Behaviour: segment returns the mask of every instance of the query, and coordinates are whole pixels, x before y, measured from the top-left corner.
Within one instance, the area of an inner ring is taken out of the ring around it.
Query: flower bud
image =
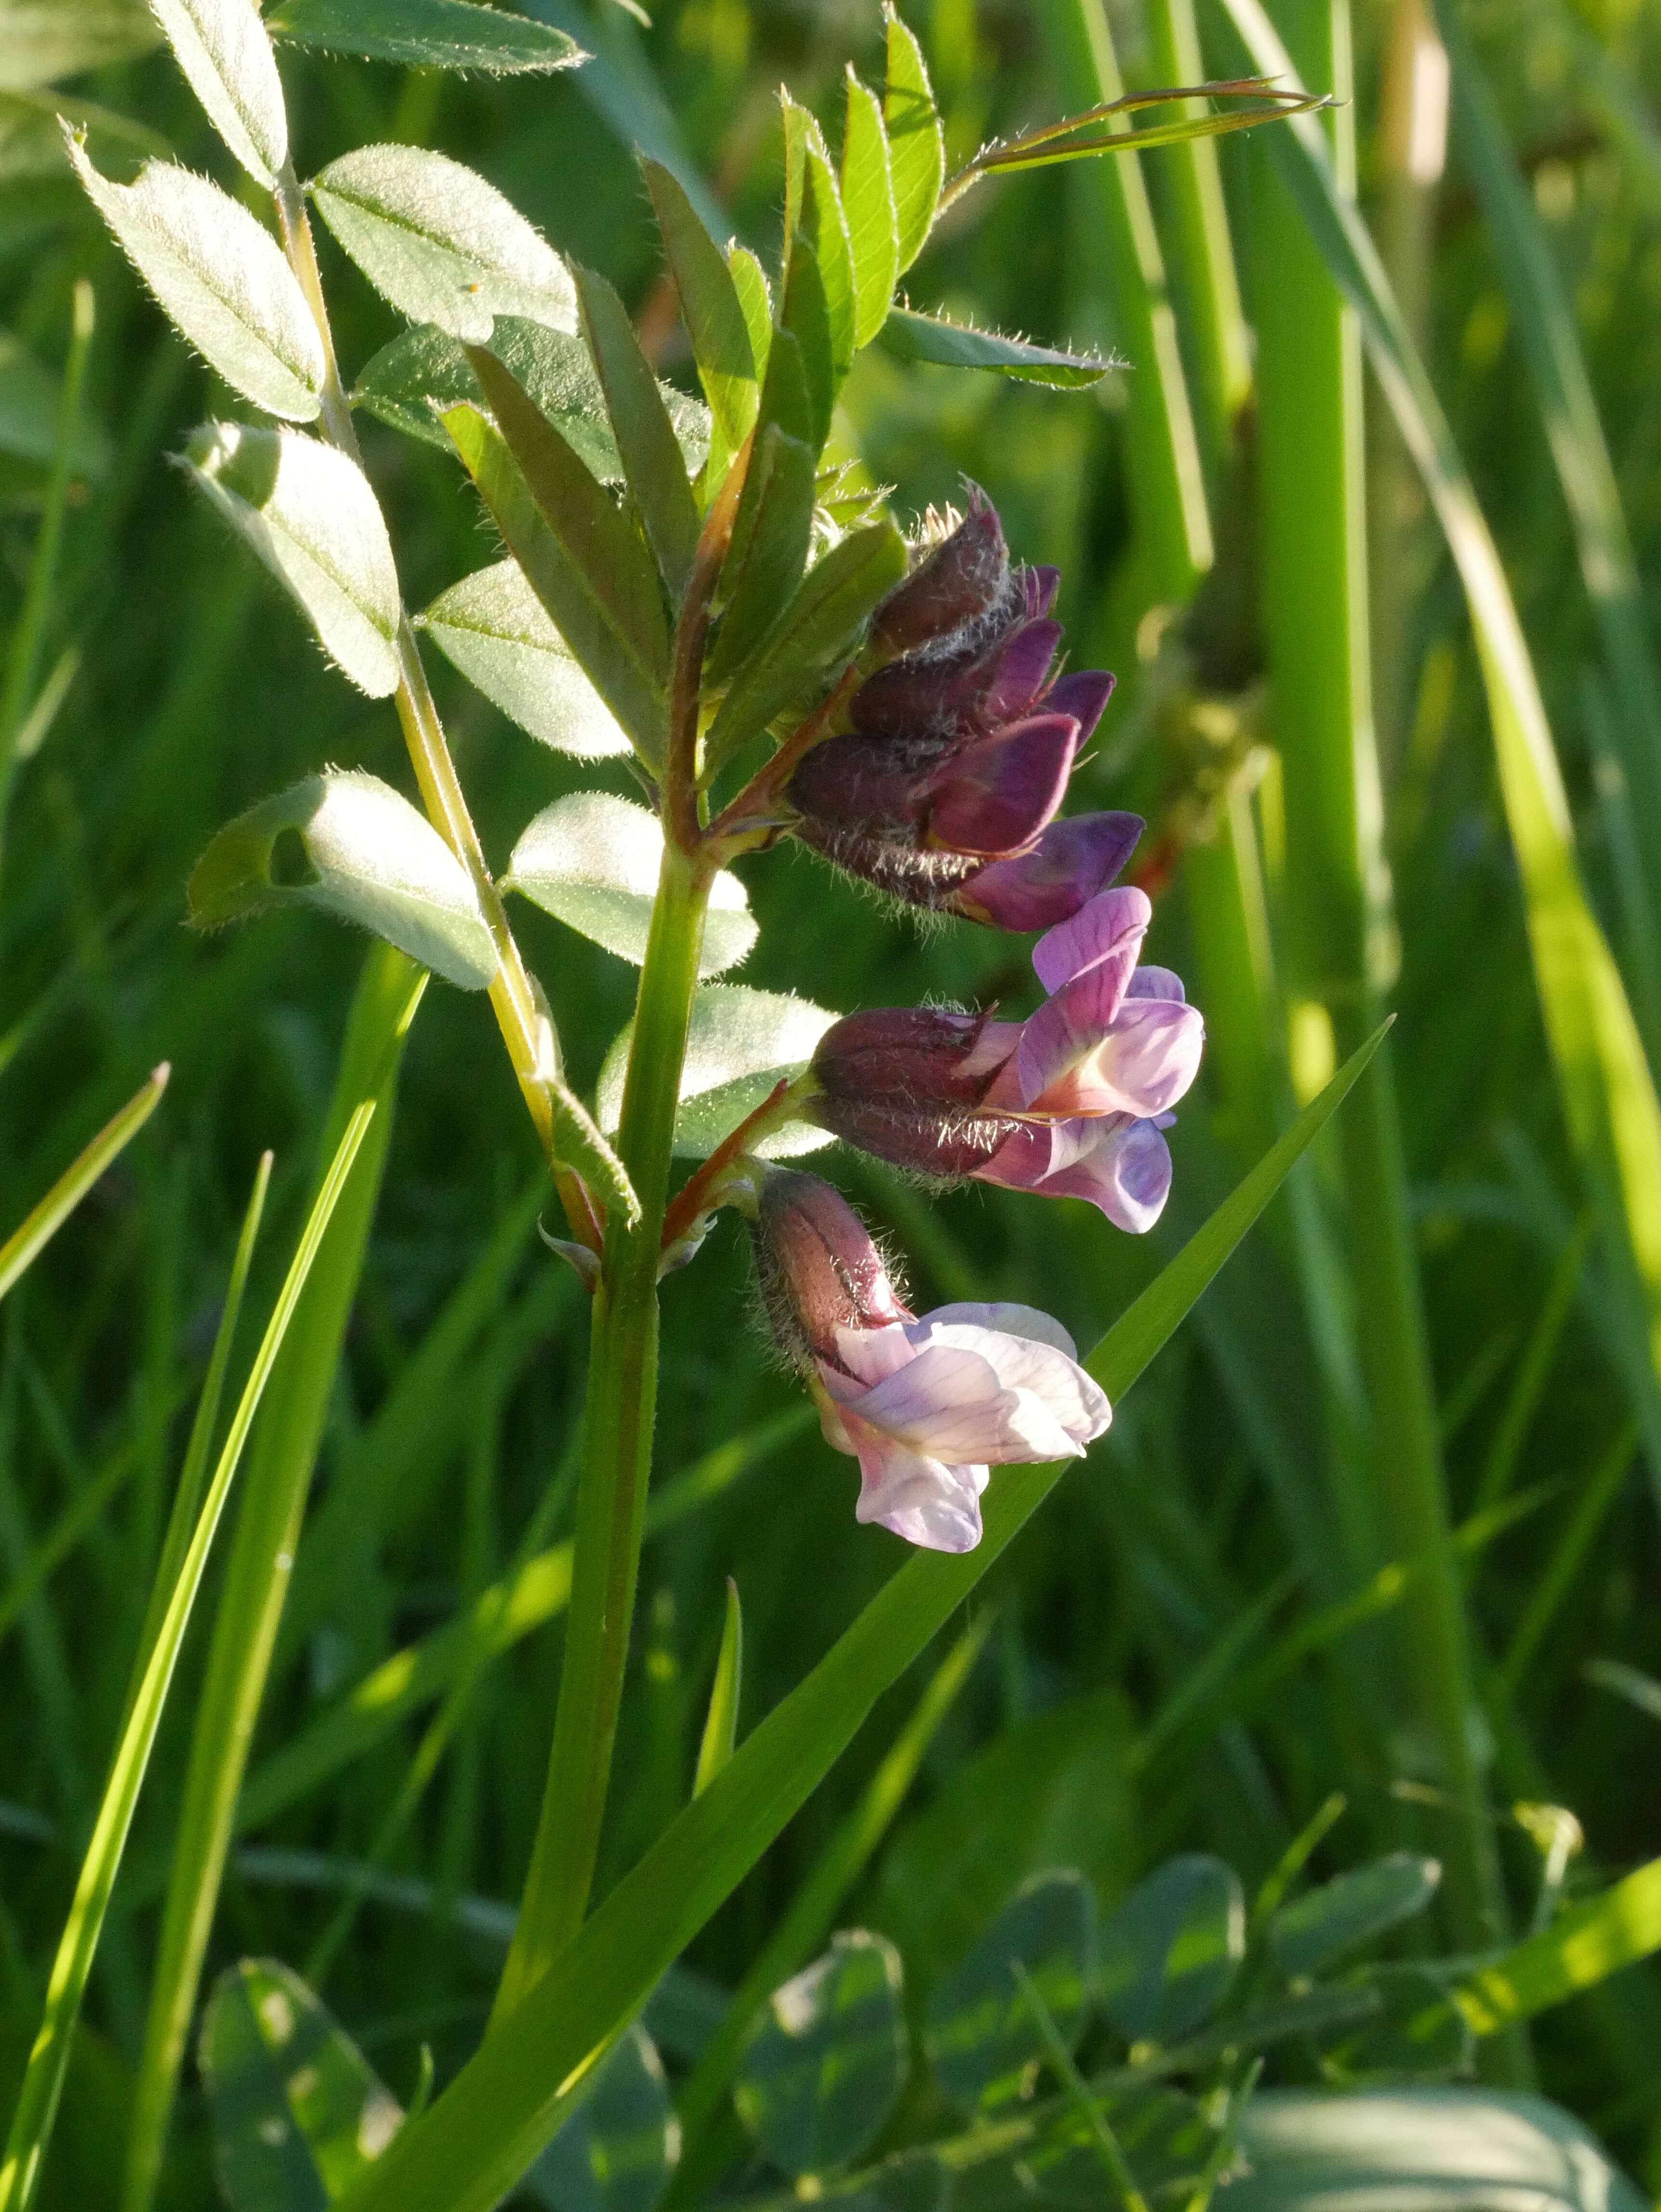
[[[853,1208],[830,1184],[810,1174],[770,1168],[764,1179],[751,1232],[763,1305],[776,1343],[794,1368],[811,1374],[818,1360],[838,1364],[837,1329],[878,1328],[912,1318],[894,1291],[877,1247]]]
[[[954,1178],[974,1173],[1018,1126],[1007,1116],[981,1112],[987,1090],[1017,1047],[1019,1027],[931,1008],[876,1009],[847,1017],[824,1032],[811,1066],[818,1089],[808,1109],[813,1119],[847,1142],[904,1168],[931,1176]]]
[[[970,484],[969,515],[928,553],[877,608],[873,624],[873,641],[893,654],[935,645],[1003,608],[1011,595],[1011,581],[1007,552],[997,514],[979,488]]]

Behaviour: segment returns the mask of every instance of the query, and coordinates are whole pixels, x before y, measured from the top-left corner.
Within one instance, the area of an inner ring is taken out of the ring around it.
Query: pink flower
[[[808,1382],[829,1443],[859,1460],[862,1478],[856,1518],[880,1524],[922,1547],[962,1553],[981,1539],[979,1502],[993,1464],[1074,1456],[1110,1423],[1106,1397],[1078,1364],[1071,1339],[1052,1318],[1022,1305],[960,1304],[916,1319],[898,1298],[867,1231],[841,1194],[818,1177],[788,1170],[766,1170],[757,1194],[752,1230],[763,1305],[780,1350]]]
[[[911,1170],[1087,1200],[1122,1228],[1140,1232],[1155,1222],[1169,1189],[1171,1165],[1162,1132],[1198,1070],[1204,1026],[1171,970],[1136,965],[1152,908],[1139,889],[1104,890],[1038,941],[1033,963],[1051,996],[1026,1022],[1012,1024],[928,1008],[879,1010],[849,1017],[827,1031],[815,1054],[813,1116],[848,1141]]]
[[[1082,1456],[1086,1444],[1107,1428],[1111,1414],[1106,1396],[1077,1363],[1073,1340],[1050,1316],[1022,1305],[964,1304],[945,1306],[922,1317],[877,1328],[843,1327],[837,1331],[836,1357],[816,1361],[822,1429],[831,1446],[858,1457],[862,1479],[856,1519],[878,1523],[923,1548],[960,1553],[976,1547],[983,1533],[979,1503],[993,1465]]]

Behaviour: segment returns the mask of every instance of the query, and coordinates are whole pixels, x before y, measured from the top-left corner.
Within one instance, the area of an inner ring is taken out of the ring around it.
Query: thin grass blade
[[[149,1120],[167,1086],[171,1067],[165,1062],[157,1066],[145,1084],[93,1139],[0,1249],[0,1299],[5,1296],[93,1186]]]

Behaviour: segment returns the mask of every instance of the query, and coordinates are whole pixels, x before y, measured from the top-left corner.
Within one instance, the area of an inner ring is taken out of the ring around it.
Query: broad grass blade
[[[490,2037],[426,2116],[401,2136],[377,2166],[342,2200],[352,2212],[489,2212],[557,2130],[577,2087],[660,1977],[824,1778],[875,1703],[966,1598],[1062,1475],[1063,1465],[1006,1468],[990,1492],[982,1546],[963,1557],[920,1556],[896,1574],[811,1674],[758,1726],[711,1785],[691,1803]],[[1098,1346],[1086,1364],[1112,1397],[1123,1396],[1161,1349],[1355,1081],[1383,1038],[1381,1027]]]

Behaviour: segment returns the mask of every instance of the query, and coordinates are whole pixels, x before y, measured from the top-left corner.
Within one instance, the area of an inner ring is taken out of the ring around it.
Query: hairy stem
[[[600,1837],[628,1646],[651,1455],[658,1357],[657,1273],[680,1077],[712,866],[703,856],[685,854],[672,836],[667,839],[641,984],[618,1142],[642,1206],[642,1218],[631,1231],[612,1212],[593,1306],[582,1468],[576,1512],[573,1583],[550,1771],[515,1937],[496,1996],[493,2025],[514,2008],[582,1923]]]
[[[592,1201],[581,1180],[554,1158],[552,1110],[544,1076],[545,1018],[510,927],[500,892],[486,864],[407,617],[403,617],[399,638],[399,678],[394,701],[428,817],[468,871],[496,947],[498,966],[488,993],[520,1086],[554,1177],[572,1234],[592,1249],[599,1249],[599,1228]],[[301,191],[290,167],[279,179],[277,204],[287,258],[307,297],[321,337],[326,369],[321,398],[321,424],[328,441],[362,465],[351,411],[340,376],[311,230]]]

